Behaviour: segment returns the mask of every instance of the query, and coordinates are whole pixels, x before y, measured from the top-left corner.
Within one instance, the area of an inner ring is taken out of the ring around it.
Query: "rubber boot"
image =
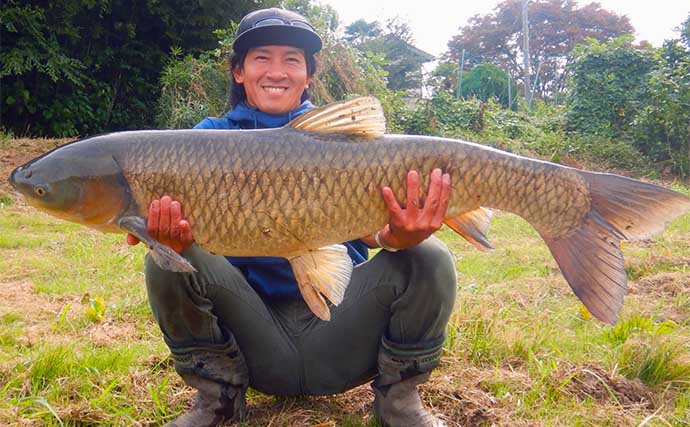
[[[401,348],[392,343],[384,338],[379,352],[378,361],[379,377],[371,384],[375,395],[374,404],[374,414],[382,427],[445,427],[446,423],[430,413],[424,408],[416,386],[429,380],[430,371],[439,365],[441,351],[441,343],[425,349]]]
[[[242,354],[233,339],[231,344],[221,349],[188,349],[183,351],[175,350],[173,354],[176,370],[187,384],[197,390],[194,403],[190,409],[172,422],[168,423],[165,427],[215,427],[229,420],[238,421],[244,418],[246,411],[245,395],[249,382],[248,370]]]

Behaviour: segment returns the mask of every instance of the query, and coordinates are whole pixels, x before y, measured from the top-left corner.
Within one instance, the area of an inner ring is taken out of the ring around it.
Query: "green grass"
[[[488,254],[480,253],[446,228],[438,234],[457,255],[458,302],[448,328],[443,365],[423,388],[424,400],[446,415],[453,425],[635,426],[654,415],[647,425],[690,425],[690,277],[690,215],[674,221],[663,234],[647,242],[625,244],[626,267],[633,292],[627,296],[619,323],[613,328],[592,319],[564,281],[545,244],[521,218],[499,213],[492,221],[489,238],[497,250]],[[0,284],[5,291],[0,303],[0,425],[92,426],[161,425],[183,411],[193,394],[173,371],[166,347],[148,306],[142,272],[144,249],[127,247],[123,235],[105,235],[47,217],[14,202],[0,208]],[[369,414],[370,396],[365,386],[343,396],[299,399],[277,399],[251,390],[248,397],[252,418],[241,425],[249,427],[309,425],[371,427],[375,425]]]
[[[6,207],[8,207],[12,204],[13,200],[9,195],[0,195],[0,209],[2,209]]]

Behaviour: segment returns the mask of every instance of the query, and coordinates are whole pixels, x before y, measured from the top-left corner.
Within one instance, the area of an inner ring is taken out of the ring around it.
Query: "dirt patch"
[[[62,341],[69,342],[73,341],[76,335],[80,340],[87,336],[95,346],[108,346],[120,342],[136,339],[138,334],[134,324],[130,322],[120,322],[109,319],[91,325],[83,329],[73,331],[67,328],[56,335],[53,330],[68,303],[69,307],[65,315],[65,324],[75,324],[85,318],[88,305],[82,303],[80,296],[65,296],[53,297],[35,293],[33,284],[29,281],[18,281],[20,282],[0,283],[0,287],[3,291],[3,297],[0,301],[0,315],[9,312],[24,315],[30,313],[25,319],[27,324],[24,333],[20,339],[23,345],[30,346],[48,340],[52,342]]]
[[[33,283],[29,281],[17,281],[19,282],[0,283],[0,287],[3,291],[3,297],[0,301],[0,313],[12,312],[24,316],[30,314],[24,319],[27,323],[24,332],[20,338],[21,344],[29,347],[42,342],[48,337],[52,340],[56,339],[51,329],[65,305],[71,302],[65,298],[52,298],[45,295],[36,294]]]
[[[676,272],[670,273],[661,273],[641,278],[641,279],[631,285],[629,292],[631,294],[659,296],[670,296],[674,297],[681,294],[690,293],[690,275],[686,273]]]
[[[483,390],[476,377],[469,383],[464,382],[467,378],[466,374],[452,373],[441,376],[442,382],[437,380],[426,390],[422,389],[422,396],[433,397],[433,404],[428,406],[436,408],[448,422],[457,422],[459,426],[480,426],[497,424],[502,417],[501,413],[506,411],[498,406],[498,401],[490,391]]]
[[[25,138],[6,141],[0,141],[0,195],[13,193],[7,179],[12,171],[17,167],[42,154],[60,145],[62,145],[72,140],[71,138],[63,139],[32,139]]]
[[[460,357],[444,356],[442,367],[437,374],[432,376],[429,382],[420,387],[421,394],[426,406],[439,413],[449,426],[461,426],[468,427],[492,425],[530,426],[539,426],[543,423],[529,420],[523,420],[517,421],[514,413],[517,406],[508,395],[496,396],[494,390],[495,383],[508,384],[519,389],[528,389],[534,384],[526,373],[509,366],[493,367],[489,369],[482,369],[466,365],[466,361]]]
[[[677,297],[690,294],[690,274],[679,272],[668,272],[666,273],[660,273],[644,277],[633,283],[630,286],[629,292],[631,296],[640,300],[640,315],[644,315],[655,316],[658,320],[666,319],[682,325],[690,319],[690,306],[682,299],[677,299]]]
[[[105,321],[94,324],[85,331],[89,338],[95,345],[104,347],[131,340],[136,338],[137,334],[136,329],[132,323],[115,322],[110,320]]]
[[[53,315],[59,312],[65,303],[36,293],[32,281],[16,281],[18,282],[0,283],[0,287],[2,290],[2,298],[0,301],[0,309],[7,309],[16,313],[31,313],[32,319],[43,318],[47,315]]]
[[[373,394],[369,386],[360,386],[345,393],[335,396],[292,398],[280,398],[262,395],[249,402],[247,419],[251,421],[251,425],[274,426],[297,426],[314,427],[318,426],[327,427],[338,425],[337,421],[349,417],[359,420],[369,419],[373,400]]]
[[[591,398],[601,403],[614,402],[626,408],[631,407],[639,407],[652,410],[656,407],[653,391],[638,379],[630,380],[620,375],[610,373],[598,366],[591,365],[573,366],[566,369],[557,377],[558,381],[564,385],[564,390],[579,399]]]

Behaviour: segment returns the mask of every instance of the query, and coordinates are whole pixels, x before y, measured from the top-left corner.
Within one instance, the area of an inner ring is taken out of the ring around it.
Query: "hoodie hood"
[[[240,103],[232,110],[227,113],[225,117],[228,121],[236,123],[243,129],[258,129],[282,127],[294,119],[316,107],[307,99],[295,109],[285,114],[271,114],[265,113],[251,107],[244,101]]]

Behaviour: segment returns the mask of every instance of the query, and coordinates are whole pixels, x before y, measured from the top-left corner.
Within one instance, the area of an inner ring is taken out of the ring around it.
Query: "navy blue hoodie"
[[[252,287],[263,296],[269,298],[301,298],[299,290],[291,267],[285,258],[273,257],[226,257],[231,263],[240,269]],[[206,118],[196,125],[194,129],[257,129],[282,127],[293,119],[316,107],[311,102],[307,100],[293,110],[285,114],[278,115],[268,114],[252,108],[243,102],[239,104],[222,118]],[[368,247],[359,239],[344,243],[354,265],[364,262],[368,257]]]

